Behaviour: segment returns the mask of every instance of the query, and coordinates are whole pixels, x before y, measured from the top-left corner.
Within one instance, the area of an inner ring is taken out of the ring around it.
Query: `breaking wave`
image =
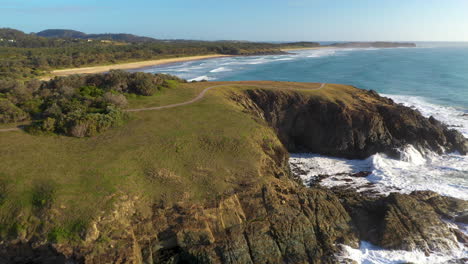
[[[360,249],[355,249],[348,246],[343,246],[343,251],[339,257],[343,263],[350,263],[343,260],[349,259],[361,264],[396,264],[407,263],[430,264],[438,264],[455,263],[453,261],[459,260],[468,257],[468,253],[461,244],[458,248],[454,248],[451,252],[441,253],[433,253],[428,255],[421,251],[388,250],[385,250],[365,241],[361,241]]]
[[[409,145],[399,150],[401,158],[397,159],[391,158],[384,154],[378,153],[364,160],[352,160],[330,157],[314,154],[292,154],[290,161],[291,165],[306,173],[300,177],[306,182],[312,181],[320,175],[336,175],[322,180],[321,184],[328,187],[339,186],[349,186],[355,188],[359,191],[372,191],[384,194],[397,191],[404,193],[409,193],[416,190],[430,190],[440,194],[461,199],[468,200],[468,156],[461,155],[454,153],[439,155],[430,151],[421,151]],[[464,134],[464,136],[468,136],[468,118],[465,114],[464,110],[432,104],[419,97],[391,95],[386,95],[397,102],[418,110],[426,117],[432,116]],[[350,173],[356,173],[361,171],[367,171],[371,173],[368,177],[359,178],[337,174]]]

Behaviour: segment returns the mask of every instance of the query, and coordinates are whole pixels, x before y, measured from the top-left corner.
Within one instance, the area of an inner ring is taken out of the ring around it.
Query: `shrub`
[[[41,130],[45,131],[46,132],[53,132],[55,131],[55,127],[56,119],[54,118],[48,117],[42,122],[41,126]]]
[[[29,117],[35,119],[34,124],[27,129],[31,132],[36,131],[55,132],[77,137],[93,136],[110,128],[122,124],[125,118],[124,113],[120,110],[128,104],[126,96],[139,95],[147,96],[152,95],[163,87],[172,88],[185,80],[169,75],[144,73],[140,72],[132,73],[121,71],[112,71],[106,74],[76,75],[64,77],[57,77],[47,82],[40,83],[36,81],[22,82],[11,80],[0,80],[0,123],[23,121]]]
[[[56,227],[53,229],[51,231],[48,235],[48,240],[51,242],[56,243],[60,243],[68,241],[78,241],[81,239],[82,235],[86,230],[87,226],[86,222],[78,220],[76,220],[64,226],[60,227]]]
[[[101,89],[97,87],[93,86],[84,86],[79,88],[79,94],[84,97],[99,97],[103,95],[104,91]]]
[[[139,73],[134,73],[133,79],[129,84],[129,88],[130,92],[132,92],[136,94],[147,96],[153,95],[157,90],[157,88],[156,84],[152,78],[148,78],[147,74],[137,72]]]
[[[125,117],[125,113],[118,109],[113,107],[108,107],[105,113],[89,113],[77,118],[75,117],[67,117],[70,119],[68,123],[69,125],[67,134],[76,137],[87,137],[94,136],[112,127],[120,126],[124,123]]]
[[[53,186],[49,183],[43,183],[35,186],[32,192],[31,202],[33,206],[37,209],[42,209],[50,207],[54,199],[55,190],[54,190]]]
[[[123,108],[124,107],[128,104],[128,102],[125,96],[121,94],[117,94],[109,92],[106,92],[103,97],[103,101],[108,104],[111,104],[117,107]]]
[[[8,100],[4,99],[0,99],[0,123],[5,123],[18,122],[22,121],[27,120],[29,116],[23,110],[16,106]]]

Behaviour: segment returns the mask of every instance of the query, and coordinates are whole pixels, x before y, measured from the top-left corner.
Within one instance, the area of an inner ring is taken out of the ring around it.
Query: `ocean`
[[[468,43],[418,43],[418,48],[364,49],[323,49],[292,51],[286,55],[253,56],[245,57],[230,57],[163,65],[142,69],[146,72],[168,73],[190,80],[226,81],[261,80],[312,82],[348,84],[365,89],[372,89],[397,102],[418,110],[425,116],[433,116],[468,137]],[[358,179],[344,176],[337,176],[326,179],[321,184],[329,187],[339,185],[352,186],[359,191],[365,191],[370,188],[380,193],[400,192],[407,193],[416,190],[431,190],[447,196],[468,200],[468,157],[453,153],[439,155],[429,152],[421,153],[410,145],[400,150],[400,159],[389,158],[384,154],[378,153],[364,160],[350,160],[333,158],[312,153],[291,153],[290,164],[309,172],[301,177],[306,182],[321,174],[337,174],[346,172],[372,171],[370,176]],[[348,254],[359,263],[376,263],[380,264],[409,262],[422,263],[445,263],[453,257],[459,258],[468,257],[468,251],[462,246],[447,254],[426,256],[423,252],[409,252],[382,250],[363,241],[360,249],[348,249]],[[460,229],[467,234],[467,227],[459,225]]]

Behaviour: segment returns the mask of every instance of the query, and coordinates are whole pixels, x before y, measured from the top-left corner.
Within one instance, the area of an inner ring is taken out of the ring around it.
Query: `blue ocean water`
[[[328,49],[293,51],[294,55],[239,57],[214,59],[160,66],[146,69],[146,71],[171,73],[187,79],[201,79],[225,81],[238,80],[266,80],[312,82],[322,82],[348,84],[365,89],[373,89],[383,94],[406,95],[422,97],[433,103],[460,108],[466,111],[468,107],[468,45],[453,45],[449,46],[425,44],[419,44],[423,47],[413,48],[373,49]]]

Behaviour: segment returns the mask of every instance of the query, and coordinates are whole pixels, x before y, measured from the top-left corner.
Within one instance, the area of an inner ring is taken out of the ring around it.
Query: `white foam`
[[[428,102],[424,97],[400,95],[381,94],[394,100],[395,102],[400,103],[408,107],[414,108],[420,111],[423,116],[427,117],[434,116],[438,120],[446,124],[451,128],[455,129],[459,131],[466,137],[468,137],[468,116],[463,116],[468,113],[468,109],[460,109],[452,107],[433,104]]]
[[[205,75],[204,76],[200,76],[192,79],[187,80],[190,82],[193,81],[200,81],[207,80],[205,81],[213,80],[216,78],[209,77]]]
[[[231,71],[231,69],[223,67],[219,67],[219,68],[214,69],[209,72],[213,73],[222,72]]]
[[[437,155],[428,151],[423,154],[410,145],[400,150],[401,156],[399,160],[390,158],[383,154],[376,154],[365,160],[350,160],[311,154],[292,154],[290,160],[291,167],[307,172],[300,176],[305,183],[316,180],[318,175],[335,175],[322,180],[320,184],[326,187],[343,186],[355,188],[359,191],[371,190],[383,194],[397,191],[404,193],[409,193],[416,190],[430,190],[448,196],[468,200],[468,157],[455,154]],[[367,177],[352,177],[344,175],[336,175],[342,173],[356,173],[362,171],[368,171],[372,173]]]
[[[324,49],[310,50],[306,50],[298,52],[296,53],[299,55],[303,57],[311,58],[315,58],[331,56],[336,55],[336,53],[338,49],[333,49],[329,48],[331,49]]]
[[[328,53],[323,53],[321,54],[319,53],[306,56],[309,58],[317,58],[327,56],[333,55],[334,53],[335,52],[332,52]]]
[[[295,59],[292,58],[278,58],[280,59],[276,59],[276,61],[290,61]]]
[[[431,190],[443,195],[468,200],[468,157],[455,153],[439,155],[429,151],[421,152],[409,145],[400,150],[400,159],[393,159],[379,153],[372,156],[365,160],[349,160],[310,154],[299,154],[293,155],[290,161],[293,167],[295,166],[306,172],[302,177],[305,182],[312,180],[318,175],[332,175],[342,173],[355,173],[361,171],[372,171],[371,175],[365,178],[358,178],[346,176],[335,176],[324,179],[320,184],[327,187],[340,186],[348,186],[357,188],[361,191],[372,189],[384,194],[394,191],[408,193],[417,190]],[[417,109],[426,117],[433,116],[468,137],[468,116],[462,116],[468,111],[451,107],[437,105],[427,102],[424,98],[412,96],[384,95],[391,98],[396,102]]]
[[[468,249],[461,243],[452,244],[451,249],[444,252],[432,252],[429,254],[420,250],[409,251],[401,250],[386,250],[376,246],[366,241],[361,241],[359,249],[355,249],[349,246],[342,245],[342,251],[337,256],[338,260],[343,263],[347,260],[353,260],[359,264],[396,264],[407,263],[430,264],[443,264],[452,261],[460,260],[468,258]],[[452,229],[457,229],[467,235],[466,225],[459,223],[455,223],[447,221],[443,221]]]
[[[334,158],[316,154],[301,153],[303,154],[291,154],[290,163],[294,166],[308,173],[305,175],[301,175],[301,179],[304,181],[310,180],[312,178],[321,175],[333,175],[343,173],[353,173],[361,171],[370,171],[372,168],[372,163],[368,160],[351,160],[338,158]]]
[[[377,247],[366,241],[361,241],[360,249],[355,249],[348,246],[343,246],[343,253],[337,257],[342,261],[345,259],[350,259],[355,261],[359,264],[396,264],[407,263],[430,264],[439,264],[446,263],[450,260],[468,258],[468,253],[462,244],[457,248],[449,252],[439,253],[434,253],[427,255],[421,251],[388,250]]]
[[[248,64],[253,65],[259,64],[263,64],[271,61],[269,60],[264,57],[261,58],[250,60],[251,61],[246,63]]]

